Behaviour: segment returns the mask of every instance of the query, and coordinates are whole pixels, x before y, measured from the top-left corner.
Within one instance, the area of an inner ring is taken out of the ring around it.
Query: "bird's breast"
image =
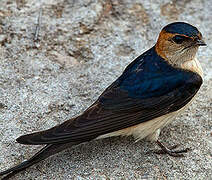
[[[181,66],[182,69],[189,70],[198,74],[202,77],[203,77],[203,72],[200,62],[196,59],[198,58],[195,58],[192,60],[184,62]]]

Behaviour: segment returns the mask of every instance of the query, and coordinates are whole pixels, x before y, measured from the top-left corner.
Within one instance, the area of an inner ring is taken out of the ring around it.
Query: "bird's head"
[[[171,64],[175,66],[179,66],[184,62],[192,60],[195,56],[199,46],[204,46],[206,45],[202,38],[202,34],[199,32],[197,28],[187,23],[181,22],[177,22],[169,24],[163,28],[159,35],[159,36],[158,40],[156,44],[156,51],[158,55],[159,55],[166,60]]]

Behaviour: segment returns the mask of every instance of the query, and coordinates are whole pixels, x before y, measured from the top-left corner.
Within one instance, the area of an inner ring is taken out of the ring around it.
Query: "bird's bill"
[[[207,44],[203,41],[205,40],[199,39],[197,39],[195,44],[201,46],[206,46]]]

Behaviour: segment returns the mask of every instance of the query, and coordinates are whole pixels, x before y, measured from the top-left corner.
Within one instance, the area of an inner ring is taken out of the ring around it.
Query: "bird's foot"
[[[160,141],[156,141],[156,142],[161,149],[161,150],[154,152],[157,154],[167,154],[171,156],[178,157],[184,157],[184,154],[182,153],[188,153],[186,152],[191,151],[191,149],[189,148],[184,149],[180,150],[174,150],[180,145],[175,145],[169,148],[168,148],[161,143]]]

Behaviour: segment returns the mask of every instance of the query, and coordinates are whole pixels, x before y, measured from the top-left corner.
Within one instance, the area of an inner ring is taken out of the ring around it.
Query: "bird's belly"
[[[96,138],[96,139],[100,139],[109,137],[118,136],[130,136],[130,135],[134,136],[135,140],[138,141],[147,137],[147,140],[154,141],[156,141],[158,138],[160,134],[160,130],[174,120],[178,114],[182,113],[189,105],[191,102],[191,100],[188,104],[179,110],[162,116],[145,122],[141,123],[137,125],[133,126],[123,129],[109,133],[102,135]],[[192,101],[194,99],[193,97]]]
[[[159,136],[159,134],[155,133],[158,129],[161,129],[168,124],[177,116],[178,112],[173,112],[175,113],[170,113],[166,115],[150,120],[139,124],[134,126],[133,126],[123,129],[110,133],[99,136],[97,139],[110,137],[115,136],[128,136],[133,135],[136,140],[137,141],[138,141],[148,136],[149,136],[150,141],[152,139],[157,139],[157,137],[151,137],[151,135],[154,136]]]

